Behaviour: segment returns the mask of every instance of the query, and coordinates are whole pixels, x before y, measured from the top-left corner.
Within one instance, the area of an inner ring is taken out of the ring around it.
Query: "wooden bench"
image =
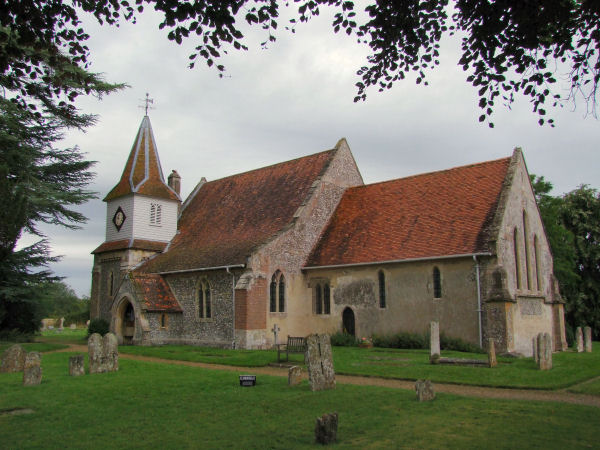
[[[300,353],[305,354],[306,348],[306,341],[304,337],[293,337],[288,335],[287,342],[286,344],[277,344],[278,358],[278,362],[281,362],[281,354],[285,352],[286,360],[284,361],[289,361],[289,353]],[[304,363],[305,361],[305,355],[304,357]]]

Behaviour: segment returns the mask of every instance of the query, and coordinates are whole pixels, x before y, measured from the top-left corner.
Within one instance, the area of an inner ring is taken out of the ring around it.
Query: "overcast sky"
[[[417,86],[411,78],[382,93],[370,89],[366,102],[354,103],[356,70],[364,64],[368,49],[359,47],[352,38],[333,34],[330,15],[325,14],[308,24],[299,26],[295,35],[280,29],[277,42],[262,51],[259,44],[265,37],[259,28],[250,37],[250,51],[230,53],[224,60],[228,76],[220,78],[200,60],[194,70],[186,69],[192,42],[179,46],[167,40],[166,30],[158,30],[159,17],[149,10],[140,17],[137,25],[124,24],[120,28],[101,26],[86,20],[93,71],[103,73],[108,81],[129,83],[131,88],[98,101],[84,98],[77,104],[84,112],[97,114],[100,122],[83,133],[69,133],[64,145],[78,145],[96,164],[97,177],[91,188],[103,197],[119,179],[144,113],[139,107],[147,91],[156,106],[149,113],[165,177],[175,168],[181,176],[184,199],[203,175],[210,180],[332,148],[341,137],[346,137],[365,181],[369,183],[509,156],[515,147],[522,147],[530,173],[543,175],[555,185],[555,195],[569,191],[584,183],[598,188],[600,122],[592,117],[584,118],[585,109],[568,106],[554,113],[557,128],[540,127],[529,103],[521,100],[510,109],[496,108],[494,130],[479,123],[476,90],[465,83],[466,74],[457,66],[459,41],[444,41],[440,67],[428,75],[430,86]],[[54,253],[64,257],[51,268],[81,295],[89,295],[93,258],[90,252],[104,241],[106,205],[98,199],[80,208],[90,220],[79,232],[46,227]],[[21,243],[32,242],[26,236]]]

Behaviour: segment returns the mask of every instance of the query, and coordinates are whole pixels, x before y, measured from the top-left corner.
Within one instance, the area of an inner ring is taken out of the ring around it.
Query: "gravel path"
[[[502,399],[544,401],[552,401],[600,407],[600,397],[582,394],[570,393],[565,390],[551,391],[495,388],[461,385],[434,383],[435,392],[441,392],[464,396],[485,398]],[[221,370],[235,372],[287,377],[288,371],[287,367],[241,367],[186,361],[172,360],[145,356],[120,353],[119,357],[125,359],[198,367],[213,370]],[[414,390],[415,381],[389,379],[374,377],[353,376],[336,374],[336,382],[342,384],[381,386],[390,388]],[[58,352],[76,352],[87,353],[87,346],[70,344],[69,348],[56,351]]]

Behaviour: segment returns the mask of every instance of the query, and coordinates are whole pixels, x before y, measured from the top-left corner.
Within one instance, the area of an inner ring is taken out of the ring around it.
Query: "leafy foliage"
[[[406,349],[429,349],[430,345],[430,337],[429,333],[414,333],[402,332],[391,335],[385,335],[373,336],[374,347]],[[469,343],[459,338],[449,337],[442,333],[440,335],[440,348],[444,350],[475,353],[486,353],[479,347]]]
[[[379,1],[367,5],[358,16],[352,0],[293,0],[298,12],[286,28],[294,31],[297,25],[319,15],[322,8],[328,7],[334,10],[333,31],[345,33],[371,49],[366,65],[359,69],[355,101],[365,100],[367,88],[374,86],[382,92],[414,72],[417,84],[427,84],[427,73],[439,65],[441,39],[446,35],[458,34],[462,39],[462,55],[458,63],[467,74],[467,82],[478,90],[478,104],[482,111],[479,120],[492,126],[491,115],[500,102],[510,107],[518,94],[529,100],[541,124],[553,124],[553,119],[546,119],[547,109],[581,97],[586,101],[588,112],[595,114],[600,70],[600,6],[596,1],[550,0],[504,0],[491,2],[476,0],[413,0]],[[160,29],[169,29],[168,38],[180,45],[186,39],[194,39],[196,46],[189,58],[191,68],[201,59],[222,74],[226,68],[217,61],[231,50],[247,50],[242,23],[261,28],[265,36],[262,47],[275,41],[281,7],[292,4],[273,0],[221,0],[217,1],[137,0],[133,6],[128,0],[103,1],[79,0],[64,1],[4,0],[0,13],[0,25],[12,29],[12,34],[0,33],[0,41],[4,42],[0,57],[0,70],[24,96],[30,95],[31,80],[53,78],[54,74],[41,65],[39,55],[27,51],[35,42],[44,42],[65,50],[73,62],[84,67],[90,53],[85,42],[89,37],[82,28],[78,15],[81,10],[94,15],[100,23],[117,24],[121,20],[133,20],[149,5],[164,15]],[[65,84],[55,84],[54,89],[69,96],[78,94]],[[571,85],[565,96],[557,81],[563,74]],[[57,111],[69,116],[70,106],[58,104]],[[54,51],[51,64],[60,63],[60,57]],[[48,99],[48,92],[41,89],[40,97]]]
[[[100,318],[96,318],[91,320],[88,328],[88,337],[95,333],[97,333],[103,336],[109,332],[109,322],[104,319]]]
[[[332,334],[330,340],[331,338],[331,346],[344,346],[353,347],[358,345],[358,341],[355,337],[347,333],[341,333],[337,332],[339,333]]]

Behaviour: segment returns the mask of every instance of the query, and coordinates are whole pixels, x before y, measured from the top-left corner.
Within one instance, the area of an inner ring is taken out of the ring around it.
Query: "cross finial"
[[[146,93],[146,97],[147,98],[143,99],[140,100],[146,104],[138,106],[145,109],[145,116],[149,115],[148,114],[148,110],[151,109],[156,109],[154,108],[149,105],[154,103],[154,99],[149,98],[149,93]]]

